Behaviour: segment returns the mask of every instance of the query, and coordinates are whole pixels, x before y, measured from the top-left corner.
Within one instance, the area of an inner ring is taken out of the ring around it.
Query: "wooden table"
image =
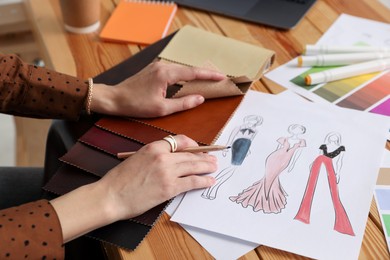
[[[191,9],[180,7],[169,31],[172,32],[188,24],[246,42],[274,50],[276,54],[276,61],[273,68],[285,63],[300,54],[305,44],[315,44],[341,13],[345,13],[379,21],[390,23],[390,11],[376,0],[361,0],[357,1],[343,0],[319,0],[312,8],[301,22],[293,29],[289,31],[283,31],[263,26]],[[132,44],[119,44],[102,42],[96,33],[85,35],[68,34],[63,30],[62,21],[58,0],[26,0],[27,10],[32,19],[37,39],[45,48],[45,57],[46,64],[56,70],[83,78],[92,77],[112,67],[140,51],[143,47]],[[110,259],[212,259],[211,255],[177,224],[169,221],[168,215],[164,214],[150,233],[134,252],[129,252],[107,244],[103,245]],[[390,259],[382,229],[379,215],[374,201],[370,211],[360,255],[360,259]],[[245,255],[241,259],[305,259],[303,257],[264,246],[261,246]],[[256,90],[274,93],[282,92],[283,88],[265,79],[261,79],[255,86]],[[118,0],[101,0],[101,21],[104,25],[115,6]]]

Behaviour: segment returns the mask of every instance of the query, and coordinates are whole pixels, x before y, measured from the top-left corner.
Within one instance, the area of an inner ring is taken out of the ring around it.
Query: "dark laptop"
[[[180,5],[221,14],[243,20],[270,26],[285,29],[290,29],[294,27],[317,0],[174,0],[174,2]]]

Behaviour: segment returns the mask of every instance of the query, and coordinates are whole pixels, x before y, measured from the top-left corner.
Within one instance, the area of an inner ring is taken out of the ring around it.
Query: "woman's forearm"
[[[98,228],[116,221],[114,212],[110,206],[108,200],[104,187],[98,182],[81,187],[65,195],[52,200],[51,203],[57,213],[59,219],[61,224],[63,235],[64,244],[65,243]]]

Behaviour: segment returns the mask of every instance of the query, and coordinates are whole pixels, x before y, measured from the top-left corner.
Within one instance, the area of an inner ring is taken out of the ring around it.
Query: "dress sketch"
[[[262,124],[263,119],[259,116],[255,115],[249,115],[244,118],[242,125],[234,129],[231,134],[228,141],[228,146],[231,145],[231,152],[232,156],[230,165],[219,172],[215,177],[216,183],[212,186],[204,190],[201,196],[206,199],[212,200],[216,198],[218,191],[223,184],[233,175],[239,166],[243,163],[246,156],[250,153],[249,149],[253,140],[258,132],[257,127]],[[227,150],[223,151],[223,156],[226,156]]]
[[[230,200],[237,203],[241,203],[243,207],[252,206],[255,212],[262,210],[265,213],[280,213],[287,203],[286,194],[279,180],[279,176],[287,169],[288,173],[292,170],[301,152],[301,148],[306,146],[305,140],[300,138],[300,135],[304,134],[306,130],[304,126],[295,124],[289,126],[288,131],[292,135],[288,137],[282,137],[277,140],[278,144],[277,148],[267,158],[265,164],[265,173],[263,178],[256,182],[251,186],[244,190],[236,196],[229,197]]]
[[[341,137],[339,133],[332,132],[327,135],[325,139],[325,144],[320,145],[321,154],[314,161],[311,167],[310,173],[306,189],[298,212],[294,219],[299,220],[306,224],[310,224],[310,217],[312,202],[317,183],[318,178],[322,164],[324,165],[326,171],[332,200],[335,212],[335,219],[334,230],[344,234],[355,236],[347,214],[341,202],[338,189],[338,184],[340,180],[340,175],[345,147],[341,143]]]

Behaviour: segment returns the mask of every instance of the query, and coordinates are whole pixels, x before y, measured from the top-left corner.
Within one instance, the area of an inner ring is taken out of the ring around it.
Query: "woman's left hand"
[[[102,84],[95,84],[91,104],[91,110],[98,113],[123,116],[140,117],[148,118],[153,117],[163,116],[198,106],[204,102],[204,98],[200,95],[195,94],[173,99],[166,98],[167,87],[181,81],[191,81],[196,79],[207,80],[221,80],[227,77],[223,74],[210,70],[185,66],[176,64],[169,64],[161,62],[153,62],[135,75],[114,86],[109,86]]]

